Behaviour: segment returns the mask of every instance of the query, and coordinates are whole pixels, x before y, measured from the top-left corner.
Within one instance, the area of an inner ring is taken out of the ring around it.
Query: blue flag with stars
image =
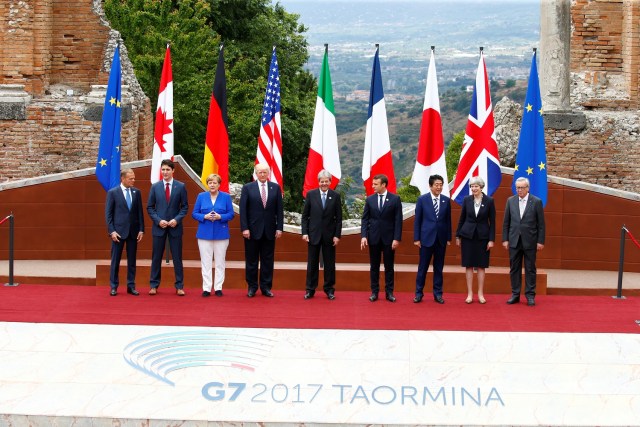
[[[106,94],[101,129],[100,140],[96,165],[96,177],[106,191],[120,184],[120,171],[121,155],[120,151],[121,139],[121,66],[119,52],[119,47],[117,47],[114,53]]]
[[[512,191],[516,195],[515,184],[516,179],[520,177],[527,177],[530,183],[530,193],[542,200],[543,206],[547,204],[547,169],[545,141],[542,106],[536,62],[536,52],[533,57],[524,107],[519,142],[517,152]]]

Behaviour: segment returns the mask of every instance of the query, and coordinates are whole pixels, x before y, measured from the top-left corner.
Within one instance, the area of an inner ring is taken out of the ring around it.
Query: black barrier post
[[[624,259],[625,239],[627,230],[624,223],[621,229],[620,246],[619,269],[618,274],[618,278],[617,295],[612,298],[616,299],[626,299],[622,295],[622,291],[623,271]]]
[[[167,265],[170,264],[171,254],[170,246],[169,242],[169,238],[168,234],[167,234],[165,242],[166,252],[165,251],[166,257],[166,263]]]
[[[14,283],[14,215],[11,213],[8,217],[3,220],[0,224],[8,219],[9,221],[9,257],[8,261],[9,265],[9,270],[8,283],[5,283],[5,286],[18,286],[18,283]]]

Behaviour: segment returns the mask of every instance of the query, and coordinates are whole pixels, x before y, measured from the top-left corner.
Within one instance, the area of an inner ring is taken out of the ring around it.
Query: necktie
[[[381,211],[383,207],[383,195],[380,195],[379,198],[379,210]]]
[[[521,199],[518,201],[520,201],[519,205],[520,217],[521,219],[523,217],[524,211],[526,207],[525,199]]]
[[[125,197],[128,208],[130,210],[132,205],[132,201],[131,197],[130,190],[128,187],[126,190],[126,197]]]
[[[325,208],[326,204],[326,193],[323,192],[322,195],[322,205],[323,209]]]
[[[165,196],[167,203],[169,202],[170,198],[170,188],[169,183],[166,183],[165,192]]]
[[[261,198],[263,206],[264,207],[266,208],[267,198],[266,190],[266,186],[265,183],[262,183],[261,192]]]
[[[439,214],[439,207],[438,198],[434,198],[433,201],[434,204],[433,204],[436,216],[437,218]]]

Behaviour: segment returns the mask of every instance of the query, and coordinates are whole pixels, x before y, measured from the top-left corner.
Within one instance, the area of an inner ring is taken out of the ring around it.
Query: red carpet
[[[135,297],[122,292],[112,298],[107,287],[40,285],[21,285],[17,287],[0,287],[0,321],[14,322],[206,326],[265,328],[326,329],[417,330],[500,331],[550,332],[639,333],[640,327],[635,321],[640,319],[640,298],[633,297],[619,301],[607,296],[538,296],[536,307],[528,307],[523,303],[512,306],[505,305],[508,295],[487,295],[488,304],[480,305],[477,301],[467,306],[462,294],[444,294],[446,304],[435,304],[428,293],[421,304],[414,304],[410,293],[398,293],[396,304],[381,300],[374,303],[369,302],[367,292],[337,292],[335,301],[329,301],[321,291],[312,300],[303,300],[303,291],[279,291],[274,288],[275,298],[269,299],[259,294],[252,299],[246,298],[246,292],[238,290],[224,290],[225,296],[204,298],[194,289],[187,289],[187,297],[177,297],[173,289],[161,288],[158,295],[149,297],[147,288],[140,288],[141,296]]]

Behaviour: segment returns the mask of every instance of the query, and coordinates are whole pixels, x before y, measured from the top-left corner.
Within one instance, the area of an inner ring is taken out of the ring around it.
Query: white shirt
[[[519,207],[520,217],[521,219],[523,215],[528,201],[528,194],[523,198],[519,198]]]
[[[173,179],[169,180],[171,181],[164,181],[163,179],[163,190],[166,191],[166,187],[168,183],[169,185],[169,193],[171,196],[172,188]]]

